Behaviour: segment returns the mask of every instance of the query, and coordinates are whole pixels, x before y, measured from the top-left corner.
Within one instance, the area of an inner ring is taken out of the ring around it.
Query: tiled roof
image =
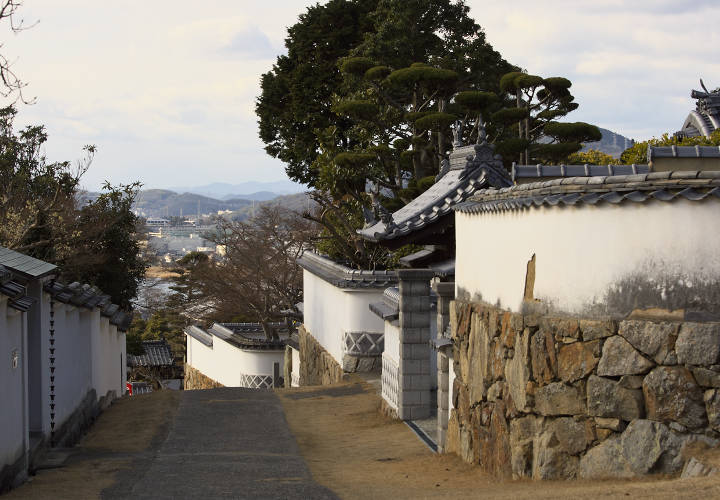
[[[456,207],[457,211],[465,213],[493,212],[528,208],[536,206],[555,206],[587,204],[632,202],[639,203],[650,200],[669,201],[680,199],[695,201],[709,199],[720,200],[720,171],[684,171],[680,172],[656,172],[645,174],[622,176],[594,177],[578,177],[519,185],[499,190],[491,189],[482,191],[468,201]]]
[[[411,202],[392,214],[390,221],[380,221],[357,232],[366,239],[377,242],[401,238],[432,225],[450,213],[455,205],[462,202],[479,189],[490,187],[506,187],[512,184],[511,179],[503,167],[500,157],[494,154],[494,146],[485,142],[479,145],[458,147],[450,155],[449,171],[443,175],[427,190]]]
[[[568,177],[581,177],[602,176],[625,175],[648,173],[650,169],[648,165],[580,165],[517,165],[513,163],[511,176],[514,183],[518,178]]]
[[[12,271],[26,278],[40,278],[54,273],[57,268],[52,264],[46,262],[0,246],[0,264]]]
[[[209,347],[213,347],[213,336],[221,339],[241,349],[262,350],[282,350],[287,343],[294,328],[289,328],[285,322],[272,322],[268,323],[278,335],[277,339],[268,340],[260,323],[214,323],[207,331],[197,326],[187,327],[184,332]]]
[[[121,331],[127,331],[132,321],[132,315],[128,312],[120,310],[119,306],[110,302],[110,296],[102,293],[100,290],[87,284],[81,284],[77,282],[66,285],[56,281],[46,283],[44,290],[52,296],[57,301],[68,304],[89,309],[99,307],[102,315],[110,319],[110,323],[116,326]]]
[[[212,347],[213,343],[213,337],[202,329],[198,327],[193,325],[185,328],[184,333],[197,340],[208,347]]]
[[[138,366],[149,367],[153,367],[172,366],[174,362],[173,355],[169,345],[166,340],[154,340],[150,341],[143,341],[142,345],[144,353],[140,355],[128,355],[128,364],[134,367]]]
[[[384,292],[381,301],[374,302],[369,304],[369,310],[384,320],[394,323],[399,319],[399,289],[396,287],[389,287]]]
[[[309,251],[305,251],[297,261],[298,265],[304,269],[309,271],[331,284],[339,288],[378,288],[383,289],[397,282],[397,274],[393,271],[379,270],[381,271],[355,270]]]
[[[720,158],[720,146],[679,146],[674,145],[665,147],[653,146],[648,146],[648,160],[651,161],[655,158]]]
[[[696,109],[690,112],[683,125],[681,133],[687,136],[701,136],[709,137],[713,131],[720,129],[720,88],[711,92],[693,90],[690,96],[696,99]]]
[[[24,312],[28,311],[35,301],[31,298],[26,296],[26,287],[21,283],[14,281],[15,277],[12,272],[0,264],[0,294],[9,297],[8,305],[17,310]]]

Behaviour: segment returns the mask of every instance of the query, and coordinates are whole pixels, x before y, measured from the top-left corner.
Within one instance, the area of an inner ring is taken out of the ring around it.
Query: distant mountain
[[[306,189],[303,185],[295,183],[289,180],[282,180],[271,182],[262,182],[250,181],[237,184],[223,183],[214,183],[200,186],[180,187],[172,187],[167,188],[177,193],[190,193],[197,194],[218,199],[225,199],[228,197],[248,199],[248,196],[260,192],[271,192],[277,194],[289,194],[301,192]]]
[[[606,129],[600,128],[602,135],[601,141],[586,143],[581,151],[586,151],[590,149],[594,149],[610,155],[615,158],[619,158],[623,151],[634,144],[634,140],[625,137],[621,135]]]
[[[241,199],[221,200],[188,192],[180,194],[170,190],[151,189],[140,191],[135,202],[134,209],[145,216],[149,217],[190,216],[201,214],[214,213],[220,210],[237,210],[253,204],[253,200]]]
[[[244,220],[251,216],[262,206],[279,206],[296,212],[301,214],[306,211],[311,211],[315,209],[317,205],[305,192],[287,195],[279,196],[274,199],[243,207],[230,214],[230,218],[238,220]]]
[[[258,201],[266,201],[271,200],[279,196],[279,193],[268,191],[259,191],[259,192],[248,194],[233,194],[224,196],[219,199],[225,200],[236,199],[242,199]]]

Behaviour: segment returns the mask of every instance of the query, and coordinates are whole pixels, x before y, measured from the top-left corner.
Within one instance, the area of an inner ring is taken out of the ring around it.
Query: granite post
[[[399,359],[399,374],[398,417],[403,420],[411,420],[427,418],[430,414],[431,379],[430,366],[431,349],[429,344],[430,338],[430,281],[434,275],[431,270],[408,269],[397,271],[399,280]]]

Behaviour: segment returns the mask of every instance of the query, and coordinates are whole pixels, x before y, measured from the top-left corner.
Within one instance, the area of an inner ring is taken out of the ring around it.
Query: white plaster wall
[[[400,357],[399,352],[400,348],[399,343],[399,327],[391,324],[389,321],[384,321],[384,355],[395,362],[398,366]]]
[[[24,315],[18,311],[8,307],[7,302],[7,297],[0,296],[0,470],[5,465],[11,465],[23,456],[26,448],[27,428],[25,345],[26,345],[25,332],[26,321]],[[12,354],[15,350],[18,355],[18,363],[16,368],[12,368]]]
[[[293,348],[291,351],[292,358],[291,387],[299,387],[300,367],[300,355],[299,350]]]
[[[212,348],[207,346],[187,335],[188,364],[210,378],[227,387],[239,387],[241,375],[273,375],[273,363],[279,363],[280,372],[282,376],[284,365],[284,351],[270,351],[242,350],[214,336]]]
[[[449,380],[448,391],[448,407],[450,410],[454,408],[453,391],[454,382],[455,378],[454,361],[451,354],[448,356],[449,368],[449,375],[448,382]]]
[[[75,411],[92,386],[92,354],[88,328],[89,324],[88,317],[91,313],[87,310],[56,302],[55,307],[55,349],[55,396],[55,414],[56,430]]]
[[[343,336],[345,331],[359,331],[379,333],[384,331],[383,321],[369,310],[369,304],[381,300],[383,289],[373,289],[369,290],[343,289],[335,287],[319,277],[304,269],[304,282],[303,288],[304,296],[304,325],[307,331],[342,365],[343,350]]]
[[[544,207],[521,210],[476,214],[456,213],[456,291],[477,295],[484,301],[518,312],[522,305],[527,265],[532,255],[536,254],[536,273],[534,297],[570,313],[580,313],[589,306],[603,302],[610,286],[632,273],[643,272],[651,277],[658,272],[689,276],[699,280],[704,276],[720,277],[720,205],[711,201],[699,202],[679,200],[672,202],[659,202],[589,205],[574,207]]]

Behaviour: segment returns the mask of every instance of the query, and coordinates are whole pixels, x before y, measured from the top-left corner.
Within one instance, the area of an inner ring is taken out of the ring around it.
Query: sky
[[[37,97],[34,105],[19,105],[18,125],[44,124],[50,137],[45,150],[49,161],[81,159],[83,145],[94,144],[98,148],[93,164],[82,180],[86,189],[97,190],[105,180],[114,184],[141,181],[146,188],[202,185],[215,182],[275,181],[285,179],[284,164],[266,154],[258,137],[254,108],[261,74],[270,70],[277,55],[283,52],[286,31],[313,2],[302,0],[216,0],[201,3],[184,0],[127,1],[122,3],[91,0],[26,0],[18,13],[32,28],[13,35],[7,25],[0,25],[1,52],[13,62],[13,69],[27,83],[25,97]],[[512,63],[541,76],[563,76],[573,81],[572,91],[581,107],[566,119],[588,122],[638,140],[678,130],[694,103],[689,94],[702,77],[709,90],[720,86],[720,0],[515,0],[511,2],[468,0],[472,15],[484,29],[489,43]]]

